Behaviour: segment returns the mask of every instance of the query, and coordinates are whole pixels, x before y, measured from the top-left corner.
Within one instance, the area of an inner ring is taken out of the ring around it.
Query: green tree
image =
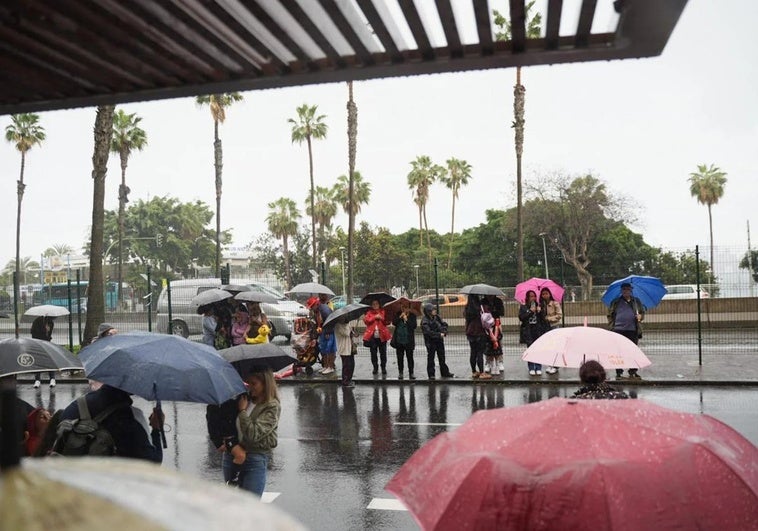
[[[92,173],[93,183],[93,194],[92,217],[90,245],[90,265],[86,323],[84,334],[85,339],[95,337],[98,326],[104,321],[105,315],[103,264],[104,199],[105,195],[105,181],[113,131],[114,105],[98,106],[95,120],[94,133],[93,169]]]
[[[301,215],[297,208],[296,203],[291,199],[283,197],[273,202],[268,203],[269,213],[266,219],[268,230],[277,238],[281,238],[284,258],[286,287],[288,289],[292,287],[292,273],[290,267],[290,259],[288,243],[290,237],[297,235],[299,222]]]
[[[452,246],[455,233],[455,206],[458,196],[460,188],[467,185],[471,177],[471,166],[467,161],[454,158],[446,160],[446,171],[440,175],[440,179],[445,186],[452,191],[451,228],[447,267],[450,268],[452,260]]]
[[[315,186],[314,180],[312,146],[312,141],[326,138],[328,126],[324,123],[325,115],[316,115],[317,111],[317,105],[311,106],[304,104],[296,108],[297,116],[297,120],[291,118],[287,120],[292,125],[291,134],[291,142],[301,144],[304,140],[307,144],[309,161],[310,187],[310,206],[311,212],[315,212],[314,202]],[[312,244],[312,265],[315,270],[317,266],[316,231],[315,227],[316,223],[315,216],[311,214]]]
[[[36,280],[35,275],[39,278],[40,264],[38,262],[27,256],[28,257],[22,257],[18,263],[15,259],[11,259],[6,265],[3,272],[4,275],[10,277],[14,271],[18,273],[19,284],[28,284],[31,280]]]
[[[36,145],[41,145],[46,137],[45,129],[39,124],[39,115],[32,113],[26,113],[11,116],[11,123],[5,128],[5,137],[8,142],[14,145],[21,155],[20,173],[17,183],[17,203],[15,264],[20,266],[20,234],[22,201],[25,189],[24,176],[26,153]],[[17,267],[16,271],[17,281],[14,285],[14,305],[15,333],[18,337],[18,317],[17,302],[19,297],[18,286],[18,277],[20,277],[20,271]]]
[[[423,238],[422,233],[426,232],[427,238],[427,244],[429,251],[429,262],[431,263],[432,254],[426,212],[426,207],[429,197],[431,185],[445,172],[445,168],[433,163],[429,157],[425,155],[421,155],[411,162],[412,168],[407,177],[408,186],[413,191],[413,201],[417,205],[419,212],[420,247],[423,247]]]
[[[138,126],[142,119],[136,113],[128,114],[120,109],[115,112],[113,120],[113,136],[111,144],[111,151],[120,156],[121,181],[119,188],[119,205],[118,216],[119,220],[118,245],[118,271],[117,275],[118,289],[118,300],[122,302],[123,262],[123,244],[124,228],[125,206],[128,201],[129,188],[126,184],[126,171],[130,155],[134,151],[142,151],[147,144],[147,136],[144,130]]]
[[[354,218],[360,213],[362,205],[368,205],[371,194],[371,184],[364,181],[359,171],[353,171],[353,194],[351,202],[349,187],[350,184],[348,176],[344,175],[339,176],[332,190],[334,198],[340,205],[345,213]]]
[[[752,281],[758,282],[758,250],[751,250],[745,253],[738,266],[742,269],[747,269],[751,277]]]
[[[514,139],[516,155],[517,211],[517,272],[520,280],[524,280],[524,248],[523,215],[522,161],[525,123],[524,115],[525,105],[525,88],[521,83],[521,66],[516,67],[516,83],[514,87],[514,119],[512,126],[515,135]],[[530,13],[534,7],[535,0],[530,0],[525,7],[526,25],[525,30],[527,39],[540,39],[542,14],[537,12],[531,17]],[[512,24],[509,18],[505,17],[496,10],[493,10],[495,24],[499,30],[495,32],[495,39],[499,41],[512,41]]]
[[[226,116],[226,109],[235,103],[243,99],[242,95],[237,92],[223,93],[200,96],[196,97],[196,103],[201,106],[208,105],[210,110],[214,125],[214,158],[215,180],[216,206],[216,242],[215,265],[215,276],[220,278],[221,246],[221,213],[222,179],[223,158],[222,153],[222,142],[219,136],[219,124],[224,123]]]
[[[337,204],[332,189],[325,187],[317,186],[315,190],[314,199],[314,207],[315,211],[311,209],[310,202],[310,193],[306,200],[306,214],[316,220],[318,227],[318,234],[319,238],[318,253],[320,257],[326,258],[326,234],[337,212]]]
[[[74,248],[67,244],[54,244],[54,245],[45,250],[43,254],[46,257],[50,257],[57,256],[61,257],[69,255],[74,252]]]
[[[714,262],[714,249],[712,215],[712,206],[718,203],[724,192],[724,187],[727,181],[726,174],[719,168],[711,164],[709,168],[706,164],[699,164],[697,172],[691,172],[689,179],[691,195],[696,198],[699,203],[707,206],[708,211],[710,242],[711,284],[713,284],[715,271]]]

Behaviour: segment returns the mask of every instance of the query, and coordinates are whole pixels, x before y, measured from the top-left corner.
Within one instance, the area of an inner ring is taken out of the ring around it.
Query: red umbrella
[[[489,529],[527,530],[577,529],[607,530],[670,529],[752,529],[758,519],[758,449],[734,430],[710,416],[681,413],[641,400],[573,400],[558,398],[514,408],[479,411],[457,430],[437,436],[414,454],[385,486],[407,506],[423,529]]]
[[[562,301],[563,295],[565,291],[563,287],[551,280],[533,277],[516,285],[514,298],[519,302],[523,304],[525,303],[526,293],[530,290],[535,292],[538,298],[542,289],[547,287],[550,291],[555,301]]]
[[[385,312],[385,320],[388,322],[392,322],[403,305],[408,305],[411,311],[418,316],[422,316],[421,301],[417,300],[412,300],[405,297],[401,297],[383,305]]]

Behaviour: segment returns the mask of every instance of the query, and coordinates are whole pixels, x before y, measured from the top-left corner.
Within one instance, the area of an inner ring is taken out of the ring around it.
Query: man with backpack
[[[163,415],[155,409],[149,419],[150,429],[149,437],[143,413],[138,409],[133,407],[130,395],[124,391],[107,385],[103,385],[98,389],[90,392],[69,404],[63,412],[57,431],[58,437],[55,443],[54,452],[66,455],[109,455],[121,457],[142,459],[158,463],[162,463],[161,435],[159,429],[163,421]]]

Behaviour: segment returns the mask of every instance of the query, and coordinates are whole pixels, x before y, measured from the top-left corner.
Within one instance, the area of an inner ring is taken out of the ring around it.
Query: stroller
[[[318,345],[318,335],[316,322],[311,317],[297,317],[293,323],[292,345],[297,360],[293,365],[293,375],[298,374],[299,370],[304,369],[307,375],[311,375],[314,372],[313,365],[318,362],[323,364]]]

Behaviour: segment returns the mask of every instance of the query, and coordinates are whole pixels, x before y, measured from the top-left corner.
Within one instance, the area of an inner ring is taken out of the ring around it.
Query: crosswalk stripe
[[[262,493],[261,500],[264,503],[271,503],[282,493],[276,492],[269,492],[267,491]]]
[[[398,500],[394,498],[373,498],[367,507],[367,509],[374,510],[384,510],[403,511],[407,511],[407,508]]]

